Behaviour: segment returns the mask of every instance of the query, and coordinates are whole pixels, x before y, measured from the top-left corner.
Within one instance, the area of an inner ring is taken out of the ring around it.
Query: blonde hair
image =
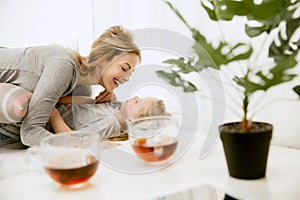
[[[96,39],[92,45],[90,53],[87,57],[81,56],[78,51],[73,51],[73,55],[79,67],[80,75],[86,75],[93,71],[97,67],[102,67],[106,63],[110,62],[114,57],[119,55],[123,53],[133,53],[137,55],[141,62],[141,54],[139,49],[135,43],[133,42],[133,38],[132,33],[128,30],[121,26],[113,26],[108,29]]]
[[[157,100],[156,102],[151,104],[151,106],[147,109],[141,112],[135,119],[146,117],[155,116],[171,116],[171,114],[166,111],[166,107],[163,101],[164,100]],[[127,125],[128,124],[124,124],[124,127],[121,127],[121,135],[114,137],[110,137],[109,140],[128,140]]]
[[[145,112],[140,113],[137,117],[138,118],[153,116],[171,116],[171,114],[166,111],[166,107],[163,101],[164,100],[158,100],[157,102],[152,104]]]

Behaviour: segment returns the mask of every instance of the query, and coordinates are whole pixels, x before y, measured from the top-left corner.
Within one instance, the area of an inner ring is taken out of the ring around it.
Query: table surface
[[[199,158],[201,147],[206,136],[199,135],[185,153],[171,165],[161,169],[156,166],[149,166],[142,168],[144,164],[135,156],[128,158],[119,157],[113,160],[119,162],[115,165],[111,165],[108,157],[114,156],[116,152],[126,152],[132,155],[132,150],[127,141],[122,143],[118,146],[103,150],[103,159],[109,160],[106,163],[101,160],[97,173],[92,177],[84,188],[71,190],[60,186],[53,181],[47,174],[35,171],[32,171],[0,180],[0,200],[33,200],[37,199],[50,200],[71,199],[69,200],[96,199],[106,200],[117,199],[154,199],[195,187],[209,185],[238,199],[260,199],[264,200],[269,199],[300,199],[300,150],[274,146],[270,147],[266,176],[265,178],[254,180],[243,180],[232,178],[228,175],[226,163],[220,140],[207,157],[201,159]],[[123,166],[133,166],[133,171],[128,170],[129,168],[122,170]],[[140,174],[133,172],[138,165],[138,169],[143,169]],[[150,170],[159,168],[159,170]],[[216,199],[211,197],[209,199]]]

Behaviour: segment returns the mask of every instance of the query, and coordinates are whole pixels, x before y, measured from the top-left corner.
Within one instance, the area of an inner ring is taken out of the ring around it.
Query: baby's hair
[[[170,113],[166,111],[166,107],[163,100],[159,100],[154,103],[146,110],[136,117],[139,118],[154,116],[171,116],[171,114]],[[120,131],[120,135],[111,137],[108,139],[114,141],[119,141],[128,140],[128,138],[127,127]]]
[[[137,118],[147,117],[152,116],[171,116],[171,115],[168,111],[167,113],[166,107],[163,100],[158,100],[158,101],[150,106],[145,112],[141,113],[140,114]]]

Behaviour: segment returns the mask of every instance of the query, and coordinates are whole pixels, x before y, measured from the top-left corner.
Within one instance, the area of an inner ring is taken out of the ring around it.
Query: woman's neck
[[[88,74],[84,75],[79,74],[78,83],[78,84],[83,85],[95,85],[99,84],[99,82],[101,75],[101,71],[100,67],[95,67],[94,69],[88,72]]]

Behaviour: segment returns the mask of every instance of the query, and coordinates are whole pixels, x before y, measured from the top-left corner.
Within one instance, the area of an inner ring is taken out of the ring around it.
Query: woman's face
[[[143,114],[147,112],[151,106],[152,106],[157,103],[158,99],[151,97],[140,98],[136,96],[134,98],[130,99],[123,104],[126,106],[121,106],[121,113],[125,114],[130,120],[135,119],[141,114]]]
[[[139,57],[134,53],[124,53],[120,55],[115,57],[112,61],[105,66],[100,77],[99,84],[103,86],[108,92],[111,92],[121,84],[125,83],[125,82],[129,81],[131,73],[132,73],[138,64],[139,62]]]

